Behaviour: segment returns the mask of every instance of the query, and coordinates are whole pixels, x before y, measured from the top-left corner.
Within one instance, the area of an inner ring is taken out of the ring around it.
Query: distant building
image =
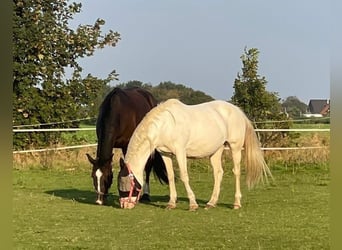
[[[313,99],[309,101],[307,112],[302,116],[306,117],[320,117],[329,116],[330,112],[330,100],[328,99]]]

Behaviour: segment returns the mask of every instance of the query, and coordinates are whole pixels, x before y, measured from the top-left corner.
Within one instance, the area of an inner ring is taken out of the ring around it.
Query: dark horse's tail
[[[155,150],[154,154],[150,157],[146,166],[146,167],[150,169],[146,169],[149,173],[153,168],[153,172],[156,177],[157,177],[161,184],[167,184],[169,183],[167,175],[166,167],[164,162],[159,152]]]

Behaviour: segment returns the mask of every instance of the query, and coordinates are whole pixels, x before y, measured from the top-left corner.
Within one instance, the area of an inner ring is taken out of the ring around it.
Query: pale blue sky
[[[278,92],[280,97],[296,96],[306,104],[311,98],[330,98],[330,1],[314,0],[286,1],[264,0],[242,0],[238,1],[212,0],[111,0],[89,1],[75,1],[82,3],[82,12],[75,16],[71,26],[81,24],[93,24],[98,17],[106,21],[104,30],[111,29],[120,33],[122,38],[116,47],[106,48],[96,52],[95,56],[80,60],[86,74],[91,73],[96,76],[106,77],[113,68],[119,73],[119,81],[112,84],[136,80],[156,85],[163,81],[172,81],[204,92],[217,99],[229,100],[233,94],[233,82],[242,66],[240,57],[244,51],[244,47],[250,48],[254,47],[259,49],[259,75],[267,78],[267,91]]]

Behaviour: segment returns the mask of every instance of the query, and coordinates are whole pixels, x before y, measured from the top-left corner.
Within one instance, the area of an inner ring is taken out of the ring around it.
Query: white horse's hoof
[[[166,210],[172,210],[176,208],[176,205],[174,204],[169,204],[166,206]]]
[[[234,210],[240,209],[241,207],[242,206],[238,204],[234,204],[233,207]]]
[[[205,210],[207,210],[217,207],[215,205],[207,204],[206,203]]]
[[[197,210],[199,206],[197,204],[193,204],[189,206],[189,211],[196,211]]]

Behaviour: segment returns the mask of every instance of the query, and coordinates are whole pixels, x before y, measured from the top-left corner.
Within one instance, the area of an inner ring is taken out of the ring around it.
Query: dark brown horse
[[[115,88],[106,96],[100,107],[96,125],[96,132],[98,141],[96,157],[94,160],[89,154],[86,154],[90,162],[93,166],[91,175],[95,189],[98,195],[96,202],[101,205],[103,204],[110,188],[112,184],[113,175],[112,166],[113,148],[121,148],[124,155],[126,154],[127,148],[130,138],[138,124],[149,110],[157,105],[157,101],[149,91],[136,87],[124,89]],[[159,152],[155,151],[152,157],[150,157],[145,166],[146,178],[143,199],[149,200],[149,178],[152,168],[161,183],[168,183],[168,180],[165,165]]]

